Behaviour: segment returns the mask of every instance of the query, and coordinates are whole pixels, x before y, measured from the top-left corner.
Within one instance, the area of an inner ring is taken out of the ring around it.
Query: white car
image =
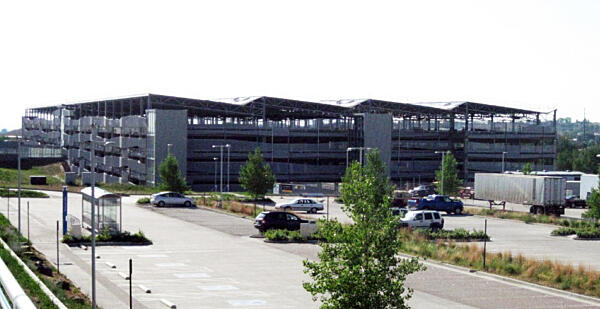
[[[187,197],[182,194],[174,192],[161,192],[159,193],[153,194],[150,201],[152,205],[156,205],[160,207],[167,205],[181,205],[186,207],[190,207],[196,203],[192,198]]]
[[[289,203],[277,204],[274,208],[284,210],[305,211],[308,213],[316,213],[319,211],[325,209],[323,204],[312,199],[306,198],[299,198]]]
[[[415,211],[408,211],[400,221],[402,227],[420,228],[433,229],[433,230],[442,229],[444,225],[444,220],[441,215],[438,211],[420,210]]]

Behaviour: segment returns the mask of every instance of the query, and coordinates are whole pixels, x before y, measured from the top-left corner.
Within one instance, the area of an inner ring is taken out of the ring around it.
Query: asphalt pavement
[[[302,282],[309,279],[303,272],[302,259],[316,259],[320,247],[312,244],[271,244],[249,236],[255,233],[251,220],[200,208],[159,208],[135,205],[136,196],[123,198],[123,221],[125,230],[136,232],[140,229],[155,243],[150,246],[110,246],[97,248],[98,303],[104,308],[128,308],[128,282],[118,273],[126,273],[129,257],[135,262],[133,279],[135,308],[166,308],[161,299],[177,304],[177,308],[317,308],[319,304],[312,301],[310,296],[302,287]],[[407,285],[415,289],[415,294],[410,303],[413,308],[591,308],[600,306],[599,300],[519,282],[508,281],[495,276],[470,272],[466,269],[426,262],[428,270],[408,276]],[[55,234],[56,220],[60,217],[61,202],[59,193],[50,192],[51,199],[23,199],[23,205],[31,201],[31,237],[35,246],[54,262],[56,253]],[[90,250],[61,246],[61,270],[89,295],[90,291]],[[77,217],[81,215],[81,199],[79,195],[71,194],[69,213]],[[16,199],[11,199],[11,221],[16,224]],[[0,199],[0,211],[6,214],[6,199]],[[152,290],[149,294],[139,288],[140,284]],[[22,225],[24,232],[26,224],[23,218]]]

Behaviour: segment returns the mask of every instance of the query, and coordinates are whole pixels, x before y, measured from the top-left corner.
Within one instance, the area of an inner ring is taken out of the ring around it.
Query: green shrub
[[[471,232],[463,228],[459,228],[454,230],[442,230],[434,231],[426,229],[418,229],[413,232],[430,240],[490,240],[489,236],[482,231],[473,230]]]
[[[557,229],[556,229],[551,232],[551,235],[556,236],[564,236],[576,234],[576,229],[571,227],[561,227]]]
[[[288,239],[292,241],[299,241],[303,240],[303,238],[300,232],[298,231],[289,231],[288,234]]]
[[[138,204],[149,204],[150,202],[150,198],[148,197],[144,197],[139,199],[135,202]]]
[[[273,229],[272,230],[268,230],[265,232],[265,236],[268,240],[275,241],[279,241],[288,240],[288,232],[287,230]]]
[[[576,234],[578,238],[588,239],[595,238],[600,238],[600,229],[596,229],[589,228],[585,229],[581,229],[577,230]]]
[[[142,231],[138,231],[137,233],[133,234],[127,231],[121,233],[111,234],[108,230],[104,230],[96,235],[96,242],[117,242],[143,244],[152,244],[152,241],[146,237]],[[80,243],[82,242],[87,243],[91,242],[91,235],[84,235],[81,239],[77,239],[68,234],[63,236],[62,242],[67,244]]]

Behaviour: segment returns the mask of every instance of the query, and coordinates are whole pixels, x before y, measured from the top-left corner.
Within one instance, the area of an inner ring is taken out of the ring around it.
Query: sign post
[[[62,225],[63,229],[62,230],[62,234],[65,235],[67,234],[67,220],[66,220],[68,209],[68,204],[67,206],[68,201],[68,197],[67,186],[63,186],[63,194],[62,221]]]

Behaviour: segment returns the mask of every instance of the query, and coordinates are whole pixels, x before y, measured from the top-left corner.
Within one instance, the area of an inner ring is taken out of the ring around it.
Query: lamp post
[[[435,151],[436,154],[442,154],[442,160],[441,167],[442,165],[441,186],[441,194],[444,195],[444,158],[445,154],[449,151]]]
[[[215,162],[214,167],[215,165],[214,174],[214,191],[217,192],[217,187],[218,189],[217,182],[217,162],[218,158],[217,157],[213,157],[213,161]]]
[[[230,144],[226,144],[227,152],[227,184],[226,191],[229,192],[230,192],[230,150],[231,146]]]
[[[373,148],[367,147],[348,147],[346,150],[346,170],[348,167],[349,162],[348,158],[349,152],[354,150],[358,150],[360,151],[359,155],[360,155],[359,161],[362,166],[363,162],[363,151],[366,150],[370,150]]]
[[[506,172],[505,171],[505,154],[507,154],[507,152],[503,151],[502,154],[502,173]]]
[[[229,150],[231,146],[230,144],[227,144],[223,145],[212,145],[212,148],[219,148],[220,150],[220,191],[222,194],[223,190],[223,154],[224,148],[227,148],[228,152],[227,157],[228,162],[227,163],[227,191],[229,191],[229,164],[230,150]]]
[[[92,249],[91,253],[92,281],[92,308],[95,309],[96,307],[96,301],[95,264],[96,255],[95,254],[95,239],[96,235],[95,208],[95,152],[94,139],[96,136],[96,127],[93,123],[91,127],[90,143],[91,153],[90,151],[91,160],[90,158],[91,192],[91,245]],[[114,142],[104,142],[103,145],[104,147],[115,144]]]
[[[17,161],[18,169],[18,234],[21,235],[21,183],[22,179],[21,166],[21,138],[17,136],[17,153],[18,163]]]

